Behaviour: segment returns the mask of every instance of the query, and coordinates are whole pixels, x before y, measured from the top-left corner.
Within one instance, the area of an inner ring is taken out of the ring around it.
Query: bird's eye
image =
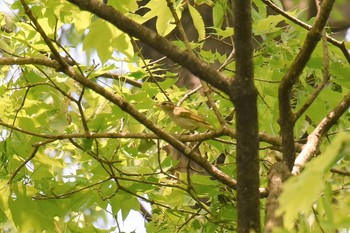
[[[172,104],[168,102],[162,102],[161,105],[164,106],[170,106]]]

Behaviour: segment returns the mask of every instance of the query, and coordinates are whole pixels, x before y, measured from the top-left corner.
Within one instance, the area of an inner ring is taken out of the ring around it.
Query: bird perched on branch
[[[175,124],[182,128],[187,129],[192,131],[200,127],[212,130],[214,130],[214,128],[200,116],[197,114],[191,111],[181,107],[177,106],[172,102],[168,101],[165,101],[156,105],[161,108],[171,119]]]

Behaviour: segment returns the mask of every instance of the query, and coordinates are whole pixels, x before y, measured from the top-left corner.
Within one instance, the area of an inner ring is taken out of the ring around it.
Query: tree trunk
[[[247,1],[235,0],[234,10],[235,22],[235,38],[234,43],[235,47],[236,67],[236,74],[231,86],[232,90],[231,98],[235,105],[236,117],[237,139],[237,196],[238,218],[238,232],[260,232],[259,186],[259,170],[258,149],[259,145],[258,136],[257,90],[254,85],[253,57],[252,29],[251,6],[251,1]]]

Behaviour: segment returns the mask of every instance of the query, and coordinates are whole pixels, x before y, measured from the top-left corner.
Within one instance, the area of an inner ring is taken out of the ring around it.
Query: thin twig
[[[267,5],[276,12],[280,14],[291,21],[307,30],[311,30],[312,26],[311,26],[296,18],[291,15],[282,9],[280,8],[271,1],[269,0],[260,0]],[[349,64],[350,64],[350,54],[343,41],[341,42],[328,35],[327,36],[327,41],[339,48],[343,53]]]
[[[152,139],[160,139],[160,137],[155,134],[143,133],[90,133],[88,136],[84,133],[58,134],[48,134],[38,133],[19,128],[5,123],[0,121],[0,126],[20,132],[29,135],[37,137],[51,140],[55,141],[56,140],[72,139],[83,138],[93,139],[104,138],[129,138]],[[172,136],[183,142],[191,142],[211,140],[215,140],[219,137],[227,135],[231,137],[236,138],[236,133],[233,129],[225,128],[219,131],[212,131],[204,133],[187,135],[172,134]],[[259,133],[259,140],[270,144],[279,147],[281,146],[281,138],[272,136],[264,132]],[[303,145],[299,143],[295,143],[296,150],[300,152]],[[226,144],[231,144],[231,141],[222,140],[216,140]]]
[[[327,42],[326,33],[324,29],[322,35],[323,55],[323,78],[314,91],[305,102],[303,106],[294,114],[294,120],[297,121],[297,119],[301,117],[304,112],[308,109],[329,81],[330,76],[329,73],[329,56]]]
[[[190,43],[186,34],[183,26],[174,8],[173,2],[171,0],[167,0],[168,6],[175,20],[175,24],[177,25],[181,38],[184,42],[187,50],[191,55],[195,56],[195,54],[192,50],[190,46]],[[208,84],[204,81],[200,79],[201,85],[199,85],[203,88],[204,94],[207,98],[209,105],[212,109],[220,123],[221,126],[223,127],[226,123],[220,112],[216,106],[212,96],[212,93],[208,86]]]
[[[231,52],[227,58],[221,65],[218,69],[218,71],[222,71],[230,62],[234,60],[235,53],[235,49],[233,48]]]
[[[165,0],[167,1],[167,5],[173,17],[174,17],[175,23],[178,29],[179,33],[179,34],[181,38],[184,42],[185,45],[188,52],[193,55],[193,52],[190,46],[190,43],[187,36],[183,26],[178,16],[174,7],[173,1],[171,0]]]
[[[157,80],[153,75],[153,74],[141,52],[141,50],[138,46],[134,39],[130,35],[130,39],[134,47],[137,49],[142,62],[151,79],[156,85],[163,94],[166,97],[169,102],[170,100],[170,99],[167,94],[159,84]]]
[[[113,73],[107,72],[109,73],[104,73],[97,76],[95,77],[97,78],[101,77],[115,79],[113,80],[118,80],[122,82],[124,82],[135,87],[142,88],[142,83],[136,81],[119,75]]]
[[[108,179],[102,180],[90,185],[88,185],[82,188],[67,192],[68,193],[58,194],[54,194],[51,190],[52,196],[49,196],[44,194],[40,194],[40,192],[38,195],[31,197],[35,200],[41,200],[58,199],[63,199],[68,198],[73,195],[77,193],[81,192],[96,186],[108,181],[112,179],[109,177]]]
[[[33,150],[29,157],[22,162],[15,170],[11,176],[8,182],[9,186],[10,184],[11,186],[14,179],[19,172],[28,162],[34,158],[40,146],[41,145],[37,144],[33,146]]]
[[[290,98],[291,92],[294,85],[299,79],[304,69],[319,41],[322,37],[322,33],[331,12],[335,0],[324,0],[320,10],[317,15],[312,28],[308,32],[305,40],[297,56],[282,79],[278,92],[279,110],[280,117],[279,122],[281,130],[282,140],[282,146],[283,158],[287,165],[292,170],[295,159],[294,134],[295,116],[292,110]]]
[[[59,53],[51,41],[51,39],[47,36],[45,32],[33,14],[30,7],[28,5],[25,0],[20,0],[21,3],[27,16],[28,16],[33,23],[35,27],[35,29],[41,36],[45,42],[45,43],[49,48],[53,55],[60,65],[61,67],[66,68],[69,66],[65,60]]]
[[[341,170],[333,168],[329,170],[331,171],[330,172],[341,175],[346,176],[350,176],[350,172],[348,171]]]
[[[81,92],[77,101],[78,109],[81,117],[81,121],[83,126],[84,131],[86,135],[90,135],[90,131],[88,126],[87,123],[86,118],[84,112],[84,110],[82,106],[82,102],[85,90],[85,86],[83,86]]]
[[[24,106],[26,99],[30,89],[30,88],[29,86],[26,90],[21,103],[19,107],[15,110],[15,114],[13,118],[12,125],[13,126],[14,126],[17,119],[17,117],[20,111]],[[10,137],[12,134],[12,129],[10,132]]]
[[[304,145],[303,149],[295,160],[294,165],[292,172],[293,176],[299,174],[309,160],[316,154],[322,139],[330,129],[350,106],[350,91],[339,103],[336,107],[325,116],[317,126],[313,132],[309,135],[307,139],[307,143]]]
[[[88,154],[93,158],[102,164],[111,164],[123,162],[121,160],[117,160],[113,161],[106,160],[99,157],[98,154],[97,154],[90,150],[88,151],[86,150],[80,145],[72,139],[69,139],[70,142],[76,147],[84,152]]]
[[[188,98],[202,88],[202,85],[198,85],[197,87],[191,90],[190,90],[185,94],[184,94],[182,98],[178,101],[177,106],[179,106]]]

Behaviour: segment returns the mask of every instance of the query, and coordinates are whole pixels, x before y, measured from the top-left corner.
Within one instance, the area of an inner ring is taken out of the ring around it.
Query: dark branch
[[[283,78],[281,83],[279,87],[279,110],[280,116],[279,123],[281,128],[282,142],[282,149],[284,160],[289,168],[292,170],[295,158],[294,135],[293,131],[295,123],[295,116],[292,111],[290,99],[291,93],[293,86],[299,78],[302,72],[310,58],[312,53],[322,36],[322,32],[328,19],[331,10],[335,0],[324,0],[320,10],[316,17],[314,24],[308,33],[305,41],[299,53],[295,59],[287,72]]]
[[[258,126],[257,96],[258,94],[254,84],[253,53],[253,45],[252,41],[253,37],[252,31],[251,0],[234,0],[234,26],[235,34],[234,41],[236,65],[236,69],[235,78],[230,87],[231,89],[230,97],[235,106],[236,118],[237,144],[237,153],[236,157],[237,165],[237,201],[238,223],[237,232],[260,232],[260,215],[259,200],[260,196],[259,191],[259,184],[260,180],[259,173],[259,161],[258,157],[259,151]]]
[[[135,22],[122,14],[110,6],[106,5],[99,1],[95,0],[67,0],[70,2],[78,6],[80,9],[88,11],[111,23],[116,27],[133,37],[137,38],[148,45],[167,56],[172,60],[186,68],[199,78],[207,82],[217,88],[229,94],[228,85],[228,78],[204,62],[187,52],[180,49],[166,39],[150,29]]]

